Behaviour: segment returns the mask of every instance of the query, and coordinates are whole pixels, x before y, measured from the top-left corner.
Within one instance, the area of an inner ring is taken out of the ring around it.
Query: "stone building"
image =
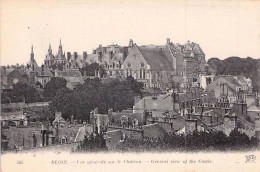
[[[173,44],[168,37],[166,44],[157,46],[156,45],[140,46],[134,45],[127,57],[122,66],[122,71],[121,71],[124,75],[126,77],[130,75],[134,77],[138,82],[143,82],[146,87],[157,87],[163,89],[171,88],[172,83],[175,82],[180,84],[182,88],[189,88],[193,86],[200,86],[200,82],[199,78],[201,74],[204,74],[205,70],[205,55],[201,48],[200,48],[199,44],[187,42],[188,43],[183,45],[177,44]]]
[[[247,94],[251,93],[251,86],[250,82],[243,82],[236,77],[230,76],[218,76],[220,77],[215,77],[215,80],[205,88],[208,91],[214,91],[215,93],[215,97],[219,99],[227,99],[230,103],[237,102],[246,102]]]

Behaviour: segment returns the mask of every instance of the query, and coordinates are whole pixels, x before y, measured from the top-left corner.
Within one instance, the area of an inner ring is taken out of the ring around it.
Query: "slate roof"
[[[225,76],[224,79],[229,82],[237,86],[241,86],[236,80],[233,76]]]
[[[24,114],[23,116],[23,111],[16,111],[12,112],[2,112],[0,118],[2,120],[19,120],[24,119],[26,118]]]
[[[145,100],[143,99],[140,100],[135,104],[134,109],[137,110],[143,109],[145,104],[145,109],[150,110],[166,111],[166,110],[170,111],[174,109],[173,108],[172,97],[169,95],[161,95],[156,98],[158,99],[152,99],[152,97],[145,97]]]
[[[88,54],[87,59],[86,57],[86,62],[90,64],[96,62],[98,62],[98,54]]]
[[[191,96],[190,98],[186,93],[179,93],[179,102],[187,102],[191,100]]]
[[[122,64],[123,62],[123,53],[117,53],[113,55],[112,60],[113,61],[121,61]]]
[[[150,66],[152,71],[153,70],[159,71],[157,70],[166,71],[170,71],[174,70],[172,65],[168,59],[173,58],[173,57],[170,51],[166,49],[156,48],[152,48],[144,46],[139,46],[138,48],[145,59]]]
[[[13,71],[16,69],[6,69],[6,75],[8,75]]]
[[[215,97],[215,93],[211,91],[210,92],[206,92],[203,96],[201,96],[202,101],[205,102],[210,103],[214,103],[218,101],[219,100]]]
[[[63,77],[82,77],[82,76],[79,70],[75,69],[67,69],[63,71],[59,71],[60,75]]]
[[[44,71],[41,71],[39,76],[46,76],[53,77],[54,76],[52,72],[50,70],[46,69],[42,70]]]
[[[55,119],[53,122],[54,123],[66,123],[66,121],[64,120],[65,119],[60,116],[56,118]]]
[[[247,110],[248,111],[253,111],[260,112],[260,106],[258,106],[252,105],[254,106],[250,106]]]
[[[144,125],[143,124],[142,128],[144,132],[144,136],[149,137],[155,138],[159,138],[163,137],[167,134],[165,130],[157,123],[152,124]]]
[[[75,142],[83,141],[84,140],[84,136],[87,136],[85,126],[84,127],[80,127],[74,141]]]
[[[228,85],[229,91],[234,92],[236,92],[235,88],[236,89],[234,86],[238,86],[239,87],[241,86],[236,80],[233,76],[218,76],[220,77],[216,77],[214,81],[206,87],[206,90],[213,90],[217,87],[219,87],[219,84],[222,83],[223,81],[222,82],[218,80],[222,79],[227,82],[224,83],[231,83],[229,84]],[[216,84],[217,82],[218,84]]]
[[[54,56],[55,55],[51,54],[48,53],[45,58],[45,60],[50,60],[48,61],[52,60],[55,60]]]
[[[78,84],[82,84],[79,82],[68,82],[66,86],[71,89],[74,89]]]

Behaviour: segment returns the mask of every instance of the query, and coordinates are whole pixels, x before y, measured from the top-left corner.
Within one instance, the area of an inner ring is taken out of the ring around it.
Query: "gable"
[[[132,70],[140,70],[138,69],[143,68],[147,70],[150,69],[150,66],[144,57],[141,53],[139,49],[138,49],[136,45],[131,49],[131,50],[129,54],[126,58],[122,66],[123,69],[127,69],[130,68]],[[144,65],[144,67],[141,66],[142,62]]]

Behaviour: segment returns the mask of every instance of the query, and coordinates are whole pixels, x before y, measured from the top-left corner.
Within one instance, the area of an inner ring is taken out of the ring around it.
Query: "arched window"
[[[64,135],[61,139],[61,143],[63,144],[67,143],[67,137],[65,136]]]

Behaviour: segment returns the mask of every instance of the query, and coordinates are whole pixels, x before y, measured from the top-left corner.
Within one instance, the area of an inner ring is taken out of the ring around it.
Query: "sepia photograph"
[[[0,57],[1,79],[1,172],[80,171],[176,171],[181,172],[194,171],[244,171],[259,172],[260,156],[260,39],[260,0],[172,0],[110,0],[0,0]]]

